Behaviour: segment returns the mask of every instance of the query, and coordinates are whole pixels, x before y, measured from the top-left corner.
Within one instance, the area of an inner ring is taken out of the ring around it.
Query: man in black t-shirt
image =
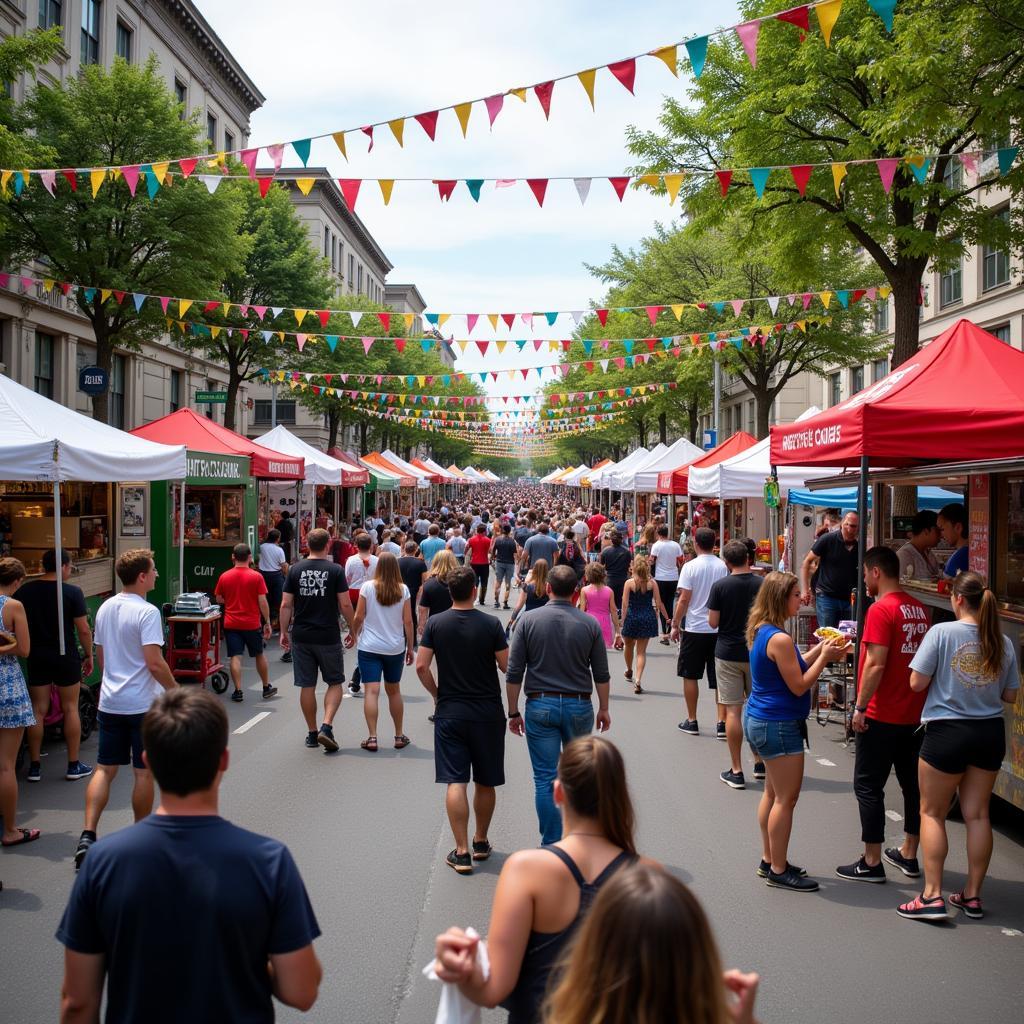
[[[423,581],[423,577],[428,570],[426,563],[418,553],[418,544],[411,540],[405,543],[404,553],[399,559],[399,567],[402,580],[409,589],[412,607],[416,606],[417,597]]]
[[[452,608],[427,620],[415,666],[422,684],[435,700],[435,782],[447,784],[446,807],[456,844],[445,860],[458,874],[472,874],[472,860],[485,861],[492,851],[487,834],[496,803],[496,787],[504,784],[504,758],[505,716],[497,670],[506,671],[509,647],[499,620],[473,607],[477,598],[476,575],[471,567],[460,567],[447,577],[453,603]],[[468,784],[471,774],[474,785],[473,807],[476,826],[470,853]],[[436,682],[431,667],[436,655],[439,673]]]
[[[333,561],[328,552],[330,538],[327,530],[315,529],[308,534],[309,557],[292,565],[286,579],[280,612],[280,641],[283,648],[292,652],[294,685],[300,688],[300,705],[307,727],[306,747],[322,746],[329,754],[339,749],[333,734],[333,721],[341,703],[344,672],[339,615],[343,615],[351,631],[353,615],[344,569]],[[317,704],[315,690],[319,673],[327,684],[323,725],[317,730]],[[291,623],[292,633],[287,632]]]
[[[218,815],[218,791],[227,763],[228,720],[222,704],[209,693],[194,687],[179,687],[162,694],[145,717],[142,728],[143,757],[160,787],[161,804],[156,813],[95,843],[78,874],[56,936],[65,948],[62,1020],[98,1020],[106,986],[106,1020],[174,1024],[184,1021],[238,1021],[272,1024],[275,1017],[273,997],[298,1010],[309,1011],[317,997],[322,971],[312,943],[321,934],[296,864],[283,844],[237,827]],[[173,948],[174,976],[168,972],[169,951]]]
[[[835,627],[840,620],[849,617],[851,606],[851,592],[859,585],[857,576],[859,516],[852,511],[845,514],[838,531],[827,532],[817,539],[805,558],[801,567],[802,603],[808,605],[814,600],[818,627]],[[813,594],[810,581],[816,569],[817,578]]]
[[[512,535],[511,525],[507,522],[502,524],[500,534],[491,541],[491,559],[495,567],[494,608],[498,608],[502,585],[505,584],[504,609],[509,609],[509,599],[515,574],[517,560],[520,556],[520,546]]]
[[[725,784],[735,789],[745,788],[741,757],[743,736],[742,715],[744,702],[750,693],[751,677],[748,648],[746,638],[746,627],[750,611],[763,580],[751,571],[748,548],[743,541],[733,540],[724,545],[722,557],[729,569],[730,575],[717,580],[711,586],[708,599],[708,625],[717,631],[715,650],[715,663],[717,682],[717,701],[725,710],[725,734],[731,761],[730,769],[721,773],[720,777]],[[764,764],[755,760],[754,778],[764,779]]]
[[[280,536],[280,544],[288,562],[293,561],[293,543],[295,535],[295,526],[290,513],[287,511],[282,511],[277,526]]]

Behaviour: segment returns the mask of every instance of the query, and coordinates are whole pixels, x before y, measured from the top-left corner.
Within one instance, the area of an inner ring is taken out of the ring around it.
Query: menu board
[[[990,476],[986,474],[976,474],[969,477],[968,564],[970,570],[979,574],[987,581],[989,573],[990,545]]]

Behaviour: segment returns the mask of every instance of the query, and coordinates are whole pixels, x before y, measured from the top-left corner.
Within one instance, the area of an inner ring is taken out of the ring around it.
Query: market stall
[[[327,450],[327,455],[343,465],[343,471],[341,489],[336,518],[337,522],[351,522],[353,515],[361,515],[364,502],[363,493],[370,480],[369,470],[359,464],[356,457],[335,446]]]
[[[599,472],[590,474],[592,492],[595,496],[595,504],[603,507],[607,512],[610,508],[613,498],[614,482],[617,474],[621,474],[635,467],[645,460],[651,454],[646,447],[639,447],[620,460],[606,465]]]
[[[701,457],[702,450],[685,438],[681,438],[660,452],[655,449],[650,452],[648,457],[631,470],[627,470],[623,477],[623,488],[632,494],[632,506],[635,510],[636,532],[639,534],[642,525],[650,519],[653,501],[656,497],[658,478],[661,471],[675,467],[687,461]]]
[[[261,520],[256,482],[289,481],[293,489],[304,477],[304,460],[260,445],[186,408],[131,431],[134,436],[155,442],[184,444],[187,449],[187,473],[182,504],[181,490],[160,477],[153,477],[149,489],[153,517],[152,546],[159,563],[181,567],[181,576],[167,572],[159,578],[151,599],[158,603],[172,600],[181,591],[212,591],[219,574],[231,567],[231,547],[245,541],[255,552],[261,521],[265,530],[274,524],[268,508]]]
[[[868,545],[868,490],[874,490],[871,543],[885,543],[893,530],[888,486],[929,485],[964,493],[967,516],[969,568],[985,576],[1000,602],[1003,627],[1020,649],[1024,634],[1024,354],[962,319],[887,376],[846,402],[801,423],[771,429],[771,460],[778,467],[795,464],[857,469],[833,481],[857,486],[861,528],[861,554]],[[1007,754],[996,784],[996,793],[1024,808],[1024,707],[1019,700],[1006,714]],[[945,584],[914,580],[903,584],[941,617],[951,615]],[[863,623],[865,596],[861,587],[858,594],[858,622]]]
[[[612,460],[606,458],[599,461],[581,474],[579,481],[581,505],[585,499],[590,500],[592,477],[608,466],[612,464]]]
[[[370,478],[364,493],[364,515],[376,514],[378,510],[385,509],[389,514],[394,512],[401,487],[407,488],[410,494],[415,481],[410,477],[405,477],[394,467],[388,467],[380,458],[379,453],[371,453],[359,458],[360,464],[369,471]]]
[[[454,496],[454,488],[456,480],[453,474],[428,458],[421,459],[413,458],[410,464],[435,475],[438,481],[438,500],[444,499],[451,500]]]
[[[385,449],[381,454],[400,471],[412,475],[416,480],[416,487],[414,497],[414,506],[407,515],[413,516],[418,512],[422,504],[433,504],[437,493],[436,489],[442,479],[440,475],[430,470],[424,469],[409,461],[405,460],[389,449]]]

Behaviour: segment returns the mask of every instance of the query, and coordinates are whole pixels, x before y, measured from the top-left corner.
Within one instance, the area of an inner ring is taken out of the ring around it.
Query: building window
[[[354,291],[355,275],[355,271],[354,256],[349,253],[348,262],[348,283],[350,292]]]
[[[747,432],[753,435],[756,433],[756,404],[754,400],[749,400],[747,404]]]
[[[296,420],[296,402],[292,400],[277,400],[277,424],[294,424]],[[270,425],[272,421],[272,402],[268,400],[254,400],[254,425]]]
[[[841,377],[839,372],[834,372],[828,376],[828,387],[829,405],[834,406],[840,403],[842,397],[841,392]]]
[[[356,288],[357,294],[363,294],[363,268],[361,264],[357,268],[357,286]]]
[[[325,226],[324,229],[324,252],[323,254],[325,259],[330,256],[330,232],[329,228]]]
[[[169,412],[175,412],[181,408],[182,383],[183,372],[179,370],[171,370],[170,375],[170,391]]]
[[[863,390],[865,378],[864,371],[864,366],[861,365],[850,368],[850,392],[851,396]]]
[[[337,237],[332,236],[331,243],[331,252],[330,256],[332,273],[337,270],[338,242]]]
[[[41,29],[47,29],[61,26],[63,22],[62,0],[39,0],[39,11],[38,24]]]
[[[185,120],[187,116],[187,99],[188,97],[187,86],[176,77],[174,80],[174,92],[177,102],[181,107],[179,114],[180,119]]]
[[[101,14],[101,0],[83,0],[82,11],[81,40],[81,64],[94,64],[99,63],[99,45]]]
[[[963,177],[963,168],[958,158],[954,156],[948,159],[943,174],[943,183],[946,188],[952,191],[957,191],[962,187]]]
[[[876,333],[887,333],[889,330],[889,305],[887,300],[878,302],[875,306],[873,315],[874,323],[874,329]]]
[[[989,328],[989,332],[1001,341],[1007,344],[1011,344],[1010,324],[1006,323],[995,327]]]
[[[1010,269],[1009,252],[998,247],[986,244],[982,247],[983,263],[983,279],[982,286],[984,291],[1007,284],[1010,279]],[[1009,225],[1010,212],[1009,207],[1004,207],[992,215],[997,219]]]
[[[940,307],[944,307],[958,303],[962,301],[962,257],[957,257],[956,262],[946,271],[940,274]]]
[[[120,57],[130,64],[132,60],[133,40],[133,33],[132,29],[119,20],[116,25],[115,48],[116,55]]]
[[[115,354],[112,356],[108,408],[108,421],[109,425],[125,430],[125,392],[126,360],[124,356]]]
[[[872,381],[877,382],[887,376],[889,371],[888,358],[873,360],[872,367]]]
[[[52,335],[36,332],[35,372],[34,377],[34,390],[39,394],[49,399],[53,399],[54,361],[55,339]]]
[[[216,150],[217,130],[217,118],[212,114],[207,114],[207,139],[211,150]]]
[[[235,139],[232,132],[225,130],[224,137],[224,147],[226,152],[231,153],[235,151]]]

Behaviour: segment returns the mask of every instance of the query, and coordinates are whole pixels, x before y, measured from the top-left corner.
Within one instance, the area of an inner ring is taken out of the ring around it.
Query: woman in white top
[[[409,745],[410,739],[402,732],[404,709],[399,686],[404,665],[411,665],[413,660],[413,623],[409,589],[402,581],[398,561],[393,554],[384,553],[379,556],[373,578],[364,582],[360,589],[353,628],[346,642],[347,647],[356,646],[361,681],[366,686],[364,712],[369,734],[360,746],[367,751],[376,752],[378,748],[376,731],[377,727],[380,685],[383,680],[395,729],[395,750]]]

